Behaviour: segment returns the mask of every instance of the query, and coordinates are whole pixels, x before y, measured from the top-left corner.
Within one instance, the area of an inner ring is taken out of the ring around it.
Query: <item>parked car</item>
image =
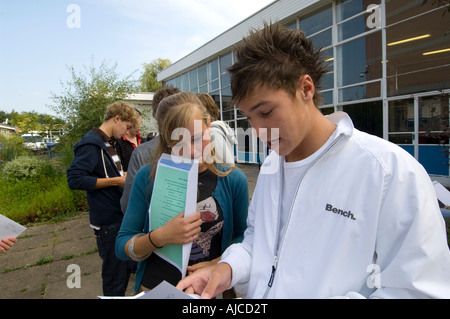
[[[46,149],[47,149],[47,145],[44,139],[44,138],[37,134],[25,134],[21,136],[24,140],[24,145],[26,148],[36,152],[37,151],[42,151]]]

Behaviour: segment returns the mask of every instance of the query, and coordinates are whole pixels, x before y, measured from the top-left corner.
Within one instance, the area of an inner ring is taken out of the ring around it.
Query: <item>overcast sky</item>
[[[142,70],[142,63],[148,63],[157,58],[170,59],[173,63],[272,2],[272,0],[68,0],[0,0],[0,110],[9,112],[13,109],[18,112],[35,111],[39,113],[55,114],[47,105],[51,104],[50,92],[59,93],[61,89],[60,81],[70,80],[70,74],[66,66],[74,66],[77,71],[81,71],[83,65],[89,66],[93,57],[97,67],[104,60],[111,66],[117,62],[117,71],[124,77],[138,70],[135,75],[136,79]]]

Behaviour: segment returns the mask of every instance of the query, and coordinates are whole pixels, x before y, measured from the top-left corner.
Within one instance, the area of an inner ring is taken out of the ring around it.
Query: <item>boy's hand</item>
[[[180,290],[184,291],[188,294],[196,294],[200,295],[202,299],[209,299],[214,297],[228,289],[231,283],[232,275],[232,270],[230,265],[226,263],[219,263],[216,265],[202,268],[180,281],[176,287]]]

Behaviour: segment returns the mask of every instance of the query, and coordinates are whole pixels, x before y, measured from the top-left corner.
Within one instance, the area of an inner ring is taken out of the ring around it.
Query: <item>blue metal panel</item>
[[[419,145],[419,161],[424,167],[428,173],[428,174],[449,176],[449,164],[447,156],[447,150],[446,152],[447,147],[436,145]]]
[[[414,146],[412,145],[398,145],[405,150],[414,157],[415,157],[414,150]]]

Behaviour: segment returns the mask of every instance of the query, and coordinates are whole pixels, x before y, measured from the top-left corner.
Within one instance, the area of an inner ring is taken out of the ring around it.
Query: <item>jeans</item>
[[[448,209],[442,208],[440,209],[442,214],[444,218],[450,218],[450,210]]]
[[[116,223],[117,224],[102,225],[99,230],[94,230],[95,232],[99,254],[102,259],[102,270],[103,292],[104,296],[124,296],[127,288],[130,275],[134,270],[134,262],[121,260],[116,257],[115,250],[115,241],[120,228],[121,223]]]

